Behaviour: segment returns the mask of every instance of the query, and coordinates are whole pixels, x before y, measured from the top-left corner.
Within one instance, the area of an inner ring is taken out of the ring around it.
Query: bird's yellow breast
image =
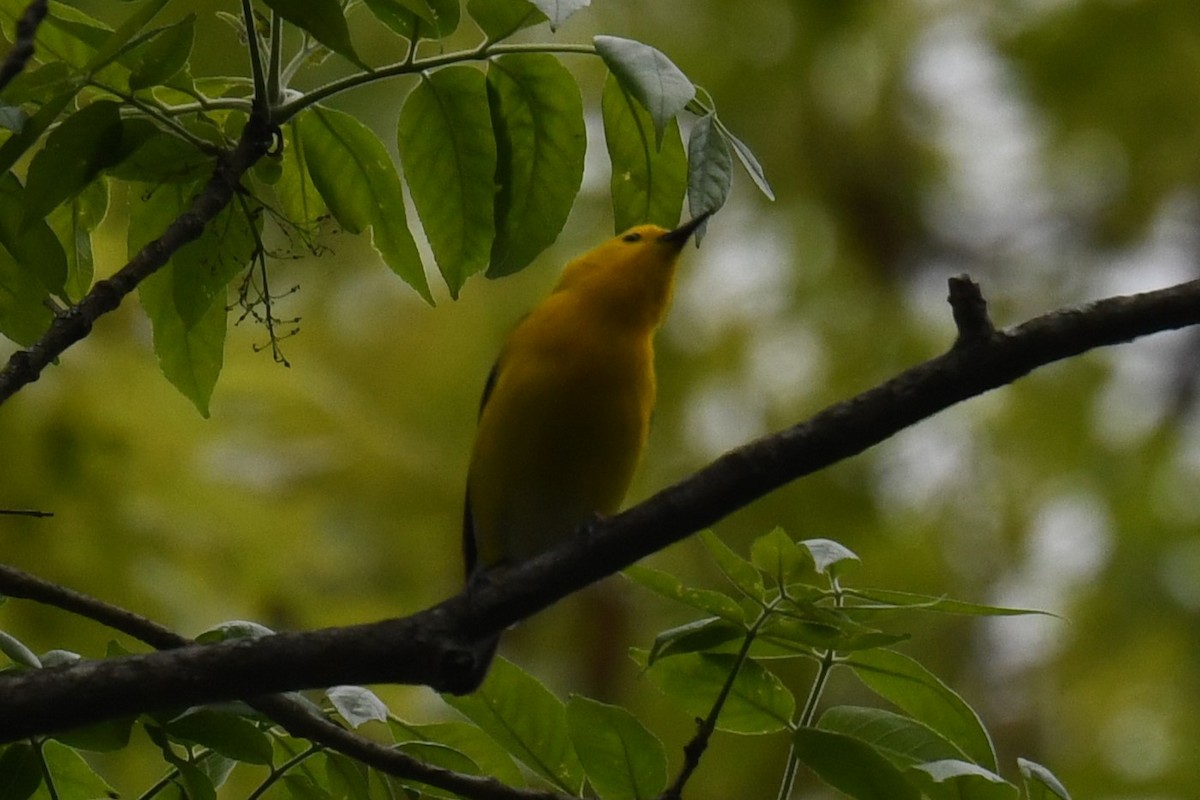
[[[468,480],[468,498],[480,548],[478,556],[481,566],[525,559],[567,535],[596,514],[615,514],[631,481],[647,436],[655,389],[651,336],[592,325],[571,325],[568,319],[548,319],[580,313],[567,296],[544,303],[512,332],[498,364],[496,378],[482,412]]]

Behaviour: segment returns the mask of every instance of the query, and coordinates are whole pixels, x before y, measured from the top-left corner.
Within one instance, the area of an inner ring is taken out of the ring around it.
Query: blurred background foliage
[[[551,38],[579,43],[600,32],[634,37],[660,48],[715,98],[724,120],[756,150],[779,199],[768,204],[742,176],[699,251],[686,254],[674,309],[659,340],[660,400],[648,454],[630,499],[637,501],[740,443],[798,421],[946,348],[953,336],[944,279],[965,270],[982,283],[998,325],[1012,324],[1059,306],[1197,277],[1200,157],[1200,23],[1193,0],[1024,0],[987,4],[957,0],[596,1]],[[272,363],[264,331],[247,321],[233,331],[208,421],[162,379],[153,360],[148,322],[131,300],[0,412],[0,506],[52,510],[52,520],[0,518],[4,561],[149,615],[189,635],[233,617],[287,629],[343,624],[412,612],[459,590],[462,481],[481,384],[506,329],[551,286],[563,262],[612,231],[598,110],[603,68],[595,58],[566,60],[584,82],[591,151],[582,194],[558,243],[518,277],[469,281],[460,300],[429,307],[381,265],[365,242],[342,236],[316,258],[280,240],[271,278],[276,291],[298,287],[276,309],[302,321],[283,347],[291,368]],[[778,524],[797,538],[833,537],[864,557],[849,582],[1045,609],[1064,619],[916,620],[908,651],[963,694],[994,732],[1008,776],[1018,753],[1049,765],[1077,798],[1185,798],[1200,796],[1193,755],[1200,733],[1200,427],[1195,398],[1200,338],[1184,331],[1071,360],[942,414],[859,457],[783,489],[728,518],[715,530],[736,549]],[[631,705],[677,753],[693,725],[640,677],[625,652],[685,617],[617,577],[509,633],[501,650],[556,687]],[[786,748],[722,734],[703,762],[689,797],[765,796],[774,790]],[[0,625],[33,645],[101,655],[109,633],[60,613],[17,601],[0,608]],[[202,12],[192,74],[243,72],[234,31]],[[332,104],[366,119],[390,143],[404,80],[339,95]],[[98,274],[121,266],[127,197],[116,198],[98,239]],[[651,560],[698,583],[718,578],[692,540]],[[448,713],[428,690],[383,689],[394,708],[417,720]],[[355,44],[372,64],[395,60],[394,41],[359,33]],[[127,792],[147,786],[135,762],[108,765]],[[831,686],[829,702],[866,699],[848,675]],[[306,78],[316,85],[345,67],[335,56]],[[79,1],[88,12],[110,20],[120,4]],[[216,3],[172,4],[170,14],[213,9]],[[796,796],[829,797],[811,778]],[[455,39],[477,41],[468,23]],[[524,36],[552,37],[543,25]]]

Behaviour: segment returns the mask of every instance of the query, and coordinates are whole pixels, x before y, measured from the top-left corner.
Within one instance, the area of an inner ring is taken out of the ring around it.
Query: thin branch
[[[47,0],[32,0],[17,23],[15,40],[13,45],[0,68],[0,90],[7,86],[10,81],[23,71],[34,52],[34,42],[37,29],[47,14],[48,6]]]
[[[269,108],[273,103],[273,98],[268,95],[267,84],[267,79],[264,73],[264,66],[260,48],[260,43],[255,22],[254,11],[250,0],[242,0],[242,12],[247,35],[247,46],[256,102],[260,107]]]
[[[597,523],[496,579],[409,617],[361,625],[270,636],[0,675],[0,742],[78,726],[119,715],[346,683],[420,683],[443,691],[468,692],[483,678],[473,646],[558,600],[716,522],[780,486],[862,452],[911,425],[961,401],[1013,382],[1040,366],[1156,332],[1200,324],[1200,280],[1161,290],[1116,298],[1054,312],[973,343],[960,345],[800,424],[735,449],[693,475],[627,511]]]
[[[697,719],[697,731],[684,747],[684,762],[674,782],[659,796],[659,800],[681,800],[684,787],[697,768],[712,736],[715,732],[719,716],[732,690],[742,666],[748,657],[751,648],[763,623],[769,618],[771,609],[764,609],[744,637],[743,642],[728,676],[707,716],[703,719]]]
[[[282,79],[283,19],[279,14],[272,12],[271,16],[269,61],[267,66],[266,77],[267,83],[266,90],[266,101],[273,107],[281,101],[284,85]]]
[[[185,646],[193,642],[167,628],[144,617],[85,594],[59,585],[7,565],[0,565],[0,595],[13,598],[24,599],[55,607],[94,621],[145,643],[157,649],[166,649]]]
[[[144,101],[133,94],[124,92],[117,88],[92,79],[88,81],[90,85],[107,93],[111,94],[130,106],[138,110],[161,125],[170,128],[177,136],[190,144],[198,150],[210,155],[218,155],[218,148],[206,140],[195,135],[171,115],[158,106]]]
[[[528,44],[490,45],[486,42],[474,49],[419,59],[407,58],[403,61],[367,72],[356,73],[331,82],[306,93],[301,97],[282,104],[274,110],[279,125],[304,109],[335,94],[388,78],[415,74],[453,64],[484,60],[499,54],[513,53],[596,54],[592,45],[552,44]]]
[[[220,157],[212,175],[203,189],[193,200],[189,209],[173,221],[159,238],[149,243],[110,279],[98,281],[78,304],[55,316],[47,332],[31,347],[15,352],[0,371],[0,405],[23,386],[36,380],[47,366],[58,358],[73,344],[86,336],[100,317],[116,309],[124,298],[146,278],[162,267],[179,248],[200,236],[207,224],[229,204],[243,175],[272,145],[271,129],[264,110],[259,104],[251,114],[236,148]]]

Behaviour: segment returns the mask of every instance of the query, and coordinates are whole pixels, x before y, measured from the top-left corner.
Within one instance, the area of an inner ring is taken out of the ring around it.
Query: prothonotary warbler
[[[656,391],[653,338],[670,304],[677,262],[684,245],[707,216],[707,212],[670,232],[653,224],[634,227],[569,262],[553,292],[518,323],[506,340],[486,382],[468,474],[463,529],[463,546],[468,578],[533,557],[598,516],[610,515],[618,511],[646,443]]]

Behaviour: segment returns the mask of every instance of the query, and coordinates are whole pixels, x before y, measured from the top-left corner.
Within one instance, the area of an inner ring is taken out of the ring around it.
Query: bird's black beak
[[[660,241],[668,242],[681,248],[704,222],[712,215],[713,210],[703,212],[677,228],[664,234],[660,237]]]

